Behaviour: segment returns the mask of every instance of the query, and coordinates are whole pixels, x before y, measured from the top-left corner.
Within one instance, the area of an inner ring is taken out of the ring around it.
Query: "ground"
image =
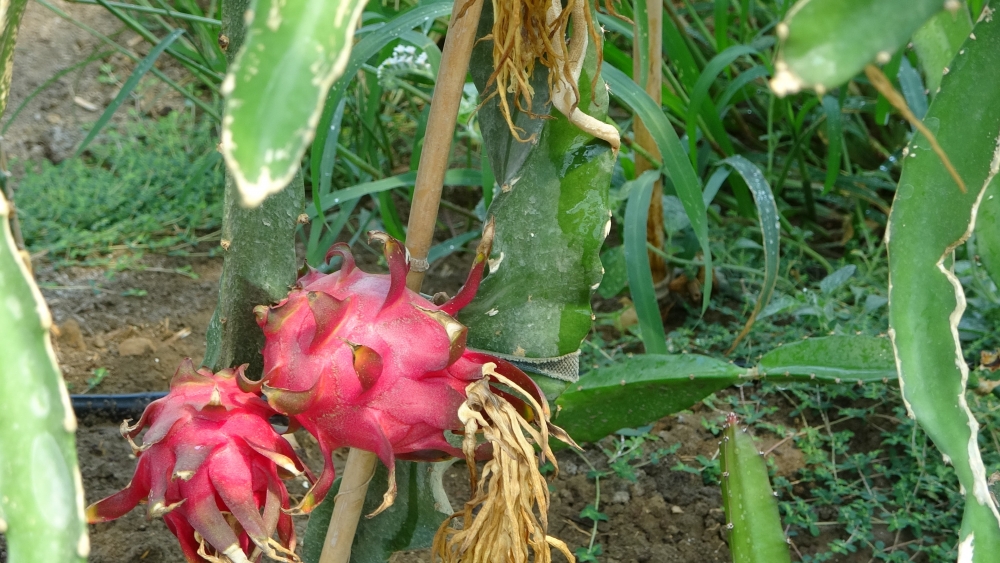
[[[76,145],[87,132],[80,124],[93,123],[113,98],[133,67],[132,59],[114,50],[97,38],[37,2],[28,2],[15,46],[14,75],[4,123],[14,119],[3,134],[7,154],[15,159],[44,158],[59,162],[72,155]],[[78,22],[104,35],[116,37],[120,43],[142,56],[149,46],[99,6],[76,4],[62,0],[51,0],[51,4]],[[146,81],[129,103],[141,113],[157,115],[184,104],[181,96],[158,81]],[[107,58],[91,62],[56,78],[57,74],[103,52],[114,53]],[[16,116],[12,115],[36,89],[52,79],[56,82],[36,95]],[[180,70],[167,65],[163,71],[173,78],[182,78]],[[126,112],[119,111],[116,121]]]

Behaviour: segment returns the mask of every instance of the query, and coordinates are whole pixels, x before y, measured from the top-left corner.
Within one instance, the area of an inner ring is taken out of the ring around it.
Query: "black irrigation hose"
[[[83,394],[71,396],[71,403],[78,418],[90,415],[117,421],[127,418],[138,418],[149,403],[165,396],[167,392],[147,392],[143,393],[119,394]]]

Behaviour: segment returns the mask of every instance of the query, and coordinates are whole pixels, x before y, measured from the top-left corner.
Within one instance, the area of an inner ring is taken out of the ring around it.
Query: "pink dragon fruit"
[[[289,496],[280,479],[300,474],[305,469],[287,441],[273,429],[268,419],[276,413],[257,395],[242,391],[238,385],[246,366],[214,373],[205,369],[196,371],[190,359],[185,360],[172,378],[168,395],[150,404],[133,427],[124,422],[121,429],[139,460],[133,479],[125,489],[90,506],[86,513],[89,523],[107,522],[123,515],[140,503],[147,503],[147,517],[162,517],[171,531],[177,536],[188,562],[242,562],[257,561],[262,553],[277,561],[296,562],[294,530],[290,516],[283,510],[289,507]],[[141,446],[133,441],[145,429]],[[271,538],[277,532],[278,540]]]
[[[492,361],[504,375],[537,396],[541,395],[535,383],[511,364],[465,348],[467,329],[453,316],[473,299],[481,279],[492,239],[492,225],[488,225],[466,284],[451,300],[439,306],[406,288],[409,260],[403,244],[383,233],[370,233],[371,238],[382,242],[390,274],[368,274],[357,268],[349,248],[341,242],[330,249],[327,260],[336,255],[342,258],[340,270],[328,275],[309,269],[286,299],[272,307],[260,306],[254,310],[265,334],[263,392],[273,408],[290,416],[316,437],[326,461],[326,467],[297,510],[308,513],[324,496],[335,479],[331,456],[334,449],[347,445],[376,453],[390,471],[389,488],[377,513],[391,504],[395,495],[394,466],[395,459],[427,461],[462,455],[462,450],[446,441],[445,430],[461,433],[463,426],[456,414],[466,397],[466,385],[481,378],[483,365]],[[522,401],[503,394],[522,411],[527,411]]]

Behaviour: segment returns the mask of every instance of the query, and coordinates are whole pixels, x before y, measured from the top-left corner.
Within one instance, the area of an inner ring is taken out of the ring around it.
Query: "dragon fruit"
[[[284,511],[290,506],[288,494],[280,479],[301,474],[305,469],[288,442],[273,429],[268,419],[276,414],[258,395],[242,391],[239,386],[245,366],[213,373],[206,369],[196,371],[190,359],[185,360],[172,378],[168,395],[150,404],[135,425],[122,424],[121,433],[128,439],[139,462],[132,480],[125,489],[90,506],[86,513],[89,523],[107,522],[123,515],[140,503],[147,503],[147,517],[162,517],[170,530],[177,536],[188,562],[244,563],[258,560],[262,553],[277,561],[296,562],[294,530],[290,516]],[[140,446],[133,440],[145,429]]]
[[[348,246],[339,242],[330,249],[326,261],[337,255],[343,260],[339,271],[326,275],[311,269],[301,277],[286,299],[271,307],[259,306],[254,311],[267,339],[264,348],[264,376],[259,385],[271,406],[295,420],[316,437],[326,462],[323,472],[296,510],[305,514],[323,499],[335,478],[331,455],[335,448],[348,446],[374,452],[389,470],[389,487],[376,514],[393,503],[395,493],[394,468],[396,459],[427,461],[462,455],[462,448],[447,442],[445,431],[463,432],[458,412],[466,398],[466,386],[482,378],[482,366],[492,362],[508,378],[538,397],[542,395],[532,380],[509,363],[466,349],[466,328],[455,319],[455,314],[472,300],[480,283],[492,240],[492,224],[488,224],[465,286],[450,300],[439,306],[405,287],[409,264],[406,247],[384,233],[372,232],[369,237],[382,243],[390,274],[368,274],[357,268]],[[523,401],[505,394],[509,401],[531,416]],[[487,444],[481,453],[488,458],[490,448]]]

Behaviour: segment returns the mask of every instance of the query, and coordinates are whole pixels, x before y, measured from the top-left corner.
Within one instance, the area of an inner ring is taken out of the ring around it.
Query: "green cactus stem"
[[[734,563],[790,563],[791,559],[780,518],[777,501],[769,483],[767,467],[751,437],[744,429],[739,428],[739,422],[735,414],[729,413],[720,446],[721,478],[722,493],[730,548]]]

